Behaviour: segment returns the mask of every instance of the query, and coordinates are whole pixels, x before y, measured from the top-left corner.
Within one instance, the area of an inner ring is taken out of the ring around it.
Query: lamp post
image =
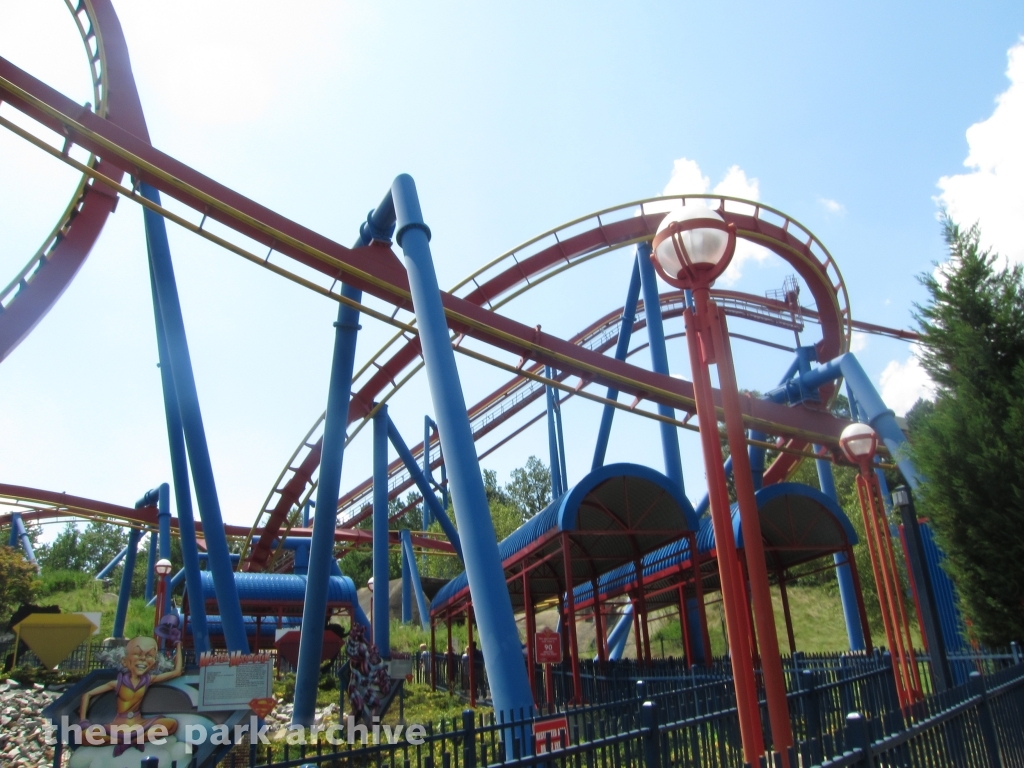
[[[158,560],[153,569],[157,577],[157,590],[154,614],[154,631],[166,610],[167,594],[167,578],[172,569],[172,565],[170,561],[166,559]]]
[[[844,429],[840,437],[840,446],[847,458],[858,466],[857,486],[862,512],[866,539],[877,589],[886,637],[893,657],[893,665],[898,697],[903,709],[923,698],[921,682],[914,655],[909,623],[897,570],[891,536],[879,485],[874,470],[874,460],[878,443],[878,435],[868,424],[854,423]]]
[[[753,634],[748,620],[746,583],[748,579],[774,749],[788,766],[788,750],[793,740],[766,565],[741,408],[725,317],[710,296],[710,285],[726,269],[736,248],[735,225],[727,224],[718,213],[702,206],[685,206],[663,218],[653,241],[652,260],[656,270],[669,284],[692,292],[684,317],[716,545],[724,609],[745,761],[756,766],[765,750],[754,671]],[[746,561],[746,575],[738,558],[717,427],[718,418],[709,371],[712,365],[717,367],[722,407],[731,457]]]

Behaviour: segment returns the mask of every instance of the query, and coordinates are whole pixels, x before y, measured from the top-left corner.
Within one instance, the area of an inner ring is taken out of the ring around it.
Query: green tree
[[[510,498],[521,510],[523,519],[529,519],[548,506],[551,501],[551,473],[549,467],[536,457],[531,455],[524,466],[513,470],[511,474],[511,480],[505,487],[505,491]]]
[[[24,555],[20,550],[6,546],[0,546],[0,623],[8,620],[15,609],[22,603],[30,602],[34,599],[38,584],[35,567],[25,559]]]
[[[918,306],[916,315],[922,335],[922,364],[936,385],[934,405],[915,408],[912,455],[920,471],[928,478],[920,495],[920,511],[931,518],[939,544],[947,555],[946,568],[957,587],[964,608],[981,640],[997,645],[1024,638],[1024,512],[1024,285],[1022,267],[999,268],[997,256],[980,247],[978,227],[962,230],[947,218],[943,227],[951,258],[937,273],[920,277],[931,296],[926,306]]]
[[[75,523],[69,522],[51,544],[39,546],[37,557],[42,569],[46,571],[66,570],[88,572],[95,575],[121,551],[127,542],[127,532],[119,526],[91,520],[82,531]]]

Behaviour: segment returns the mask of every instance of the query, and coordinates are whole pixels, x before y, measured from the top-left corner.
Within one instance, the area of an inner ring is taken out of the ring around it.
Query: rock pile
[[[42,715],[43,709],[59,696],[38,684],[28,687],[23,687],[13,680],[0,681],[0,765],[12,768],[43,768],[52,764],[55,748],[46,744],[47,732],[45,728],[47,721]]]

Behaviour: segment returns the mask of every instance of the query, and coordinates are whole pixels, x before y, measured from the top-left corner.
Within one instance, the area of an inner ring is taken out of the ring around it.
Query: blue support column
[[[422,469],[429,485],[433,480],[430,464],[430,451],[431,429],[433,423],[429,416],[424,416],[424,433],[422,463]],[[432,523],[432,517],[430,508],[425,499],[422,505],[422,517],[421,526],[422,530],[426,531]]]
[[[651,247],[649,243],[640,243],[636,250],[636,260],[640,270],[652,366],[656,373],[670,375],[656,274],[651,259]],[[676,427],[670,423],[659,422],[665,466],[665,474],[685,492],[682,470],[681,457]],[[658,403],[657,410],[659,415],[675,419],[675,409]]]
[[[132,527],[129,532],[129,536],[124,563],[113,628],[112,637],[121,638],[124,634],[124,627],[126,619],[140,536],[140,530]]]
[[[310,523],[311,511],[315,504],[313,500],[309,498],[303,508],[302,515],[302,528],[308,528]]]
[[[429,610],[423,590],[419,571],[415,560],[410,531],[403,529],[400,533],[404,561],[409,563],[410,569],[410,578],[417,603],[421,626],[425,630],[429,630]]]
[[[355,351],[359,325],[359,311],[345,304],[340,304],[338,311],[322,446],[321,460],[310,547],[310,558],[301,628],[292,723],[308,727],[314,721],[327,601],[327,590],[332,569],[337,567],[333,557],[334,535],[350,403]],[[388,240],[394,223],[394,210],[389,195],[379,207],[371,212],[361,228],[357,246],[367,245],[373,240]],[[347,284],[342,284],[342,295],[355,301],[362,300],[362,291]]]
[[[633,606],[630,602],[625,608],[619,620],[607,637],[608,654],[609,660],[615,661],[620,660],[624,651],[629,632],[632,627]]]
[[[626,359],[636,314],[637,305],[641,288],[641,278],[639,264],[634,260],[633,268],[624,306],[618,339],[614,358],[621,361]],[[615,409],[612,405],[606,404],[603,409],[592,465],[592,471],[604,465]],[[608,400],[617,401],[619,391],[609,386],[606,396]]]
[[[106,578],[116,567],[127,554],[129,547],[127,545],[119,551],[101,570],[95,577],[96,580],[101,580]]]
[[[12,517],[10,543],[12,547],[16,547],[20,544],[27,561],[38,567],[31,541],[29,534],[20,513],[13,513]]]
[[[547,414],[549,457],[552,499],[557,499],[564,493],[565,489],[561,472],[561,462],[559,457],[558,436],[555,418],[555,397],[552,387],[545,385],[545,391]],[[549,379],[552,375],[552,368],[545,366],[545,374]]]
[[[388,544],[389,521],[388,488],[388,431],[389,421],[387,405],[381,404],[373,418],[372,556],[373,590],[373,607],[371,615],[374,642],[383,659],[390,659],[390,590]]]
[[[555,387],[550,388],[554,412],[559,464],[563,492],[567,491],[569,487],[565,449],[565,443],[561,412],[561,405],[559,399],[559,392]],[[554,375],[553,369],[547,376],[552,379]]]
[[[170,357],[154,272],[151,261],[151,287],[156,318],[156,332],[169,451],[171,463],[183,565],[188,571],[189,595],[202,595],[202,589],[198,561],[198,550],[186,446],[181,413]],[[198,653],[210,651],[204,600],[190,605],[190,620],[194,647]],[[150,571],[147,575],[147,591],[151,600],[155,590],[153,568],[156,561],[153,557],[158,551],[162,558],[170,559],[170,543],[169,514],[160,520],[167,520],[166,532],[162,525],[159,534],[155,533],[158,550],[151,550]],[[164,483],[156,491],[159,511],[163,493],[163,508],[169,510],[169,487]]]
[[[865,640],[860,618],[856,588],[847,555],[847,553],[834,553],[834,561],[836,565],[836,574],[849,643],[850,651],[861,651],[865,649]],[[820,490],[838,504],[839,500],[835,486],[832,463],[826,459],[816,459]],[[815,452],[821,452],[821,446],[815,446]]]
[[[417,465],[411,452],[392,420],[388,416],[387,423],[387,434],[393,446],[406,467],[421,493],[425,506],[429,506],[432,516],[440,525],[454,548],[460,560],[464,560],[460,536],[436,497],[426,478]]]
[[[402,547],[401,552],[402,578],[402,615],[401,619],[403,624],[407,624],[411,623],[412,617],[412,598],[411,569],[408,555]]]
[[[148,558],[146,578],[145,597],[147,603],[154,598],[155,590],[155,567],[157,560],[158,533],[155,529],[150,531],[149,535]]]
[[[181,421],[208,551],[211,555],[210,564],[226,645],[229,651],[245,652],[249,648],[233,572],[228,555],[229,551],[193,372],[163,218],[153,210],[145,209],[144,214],[151,271],[158,298],[160,315],[167,345],[167,355],[174,381]],[[143,182],[140,191],[147,200],[160,204],[159,192]]]
[[[460,535],[464,541],[465,567],[492,694],[494,711],[505,715],[533,712],[533,698],[523,657],[517,628],[501,562],[459,376],[429,245],[429,229],[424,224],[413,180],[402,174],[394,182],[392,190],[398,221],[397,241],[404,254],[426,371],[445,458],[450,470],[451,492]],[[507,758],[513,757],[513,739],[505,740]]]

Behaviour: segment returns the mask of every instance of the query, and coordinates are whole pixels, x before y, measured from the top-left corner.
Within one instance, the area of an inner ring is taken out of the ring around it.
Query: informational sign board
[[[398,679],[405,678],[412,674],[413,663],[411,658],[393,658],[388,663],[389,676],[394,679]]]
[[[543,754],[549,752],[549,736],[550,738],[550,751],[554,752],[564,749],[568,746],[568,724],[566,715],[562,715],[534,722],[535,754]]]
[[[547,629],[542,629],[535,634],[535,642],[536,662],[541,664],[558,663],[562,662],[562,650],[561,639],[558,633]]]
[[[248,707],[252,700],[266,699],[272,697],[272,685],[274,674],[272,658],[268,653],[247,654],[235,653],[203,653],[200,658],[199,695],[198,711],[219,711]]]

